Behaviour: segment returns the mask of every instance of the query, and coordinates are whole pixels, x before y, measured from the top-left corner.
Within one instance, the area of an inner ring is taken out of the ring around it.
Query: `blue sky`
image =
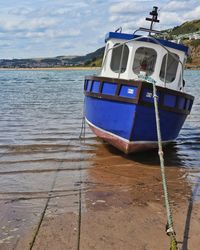
[[[124,32],[132,32],[140,26],[145,26],[145,18],[151,10],[154,5],[159,7],[160,11],[159,14],[160,22],[155,28],[162,29],[173,27],[187,21],[195,19],[200,19],[200,0],[177,0],[173,1],[165,0],[156,1],[148,0],[144,1],[128,0],[40,0],[0,0],[0,58],[27,58],[48,57],[62,55],[83,55],[93,51],[104,45],[104,40],[105,34],[109,31],[113,31],[121,25]]]

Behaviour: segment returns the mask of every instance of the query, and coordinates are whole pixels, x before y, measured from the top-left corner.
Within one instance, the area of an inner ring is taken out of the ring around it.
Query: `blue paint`
[[[190,100],[190,101],[189,109],[187,110],[191,111],[193,104],[193,100]]]
[[[137,35],[129,34],[124,33],[110,32],[107,34],[106,35],[105,40],[106,42],[111,39],[113,38],[117,39],[130,40],[141,36]],[[185,45],[178,44],[165,40],[161,39],[157,39],[157,41],[161,43],[162,45],[185,52],[185,54],[188,54],[188,47],[184,46]],[[155,42],[147,38],[144,38],[144,37],[139,40],[140,41],[155,43]]]
[[[176,96],[175,95],[165,94],[164,97],[164,101],[163,102],[164,106],[171,107],[175,107],[176,105]]]
[[[100,99],[90,97],[86,96],[85,99],[85,107],[86,117],[91,123],[100,128],[119,136],[129,140],[130,138],[133,123],[135,115],[135,111],[136,105],[134,104],[118,102],[111,101]]]
[[[190,101],[191,100],[187,99],[185,107],[186,110],[189,110],[190,105]]]
[[[141,104],[125,103],[121,101],[110,100],[104,99],[102,95],[101,98],[97,98],[90,96],[85,96],[85,110],[86,118],[95,126],[113,134],[121,137],[130,141],[137,142],[143,141],[150,142],[157,142],[157,135],[155,113],[153,102],[154,101],[153,96],[152,89],[145,86],[140,94],[140,100],[153,104],[149,107]],[[171,141],[176,139],[180,131],[187,116],[187,114],[182,114],[177,112],[160,109],[159,110],[162,141]],[[185,109],[190,110],[194,101],[181,96],[172,94],[168,94],[161,90],[157,93],[159,97],[164,97],[158,99],[159,101],[163,100],[162,105],[173,108],[174,107],[178,108],[181,110]],[[136,86],[129,86],[122,83],[119,93],[119,97],[136,98],[137,92],[138,90]],[[102,93],[111,96],[115,95],[117,88],[117,83],[103,82]],[[92,91],[99,91],[100,83],[99,81],[93,81]],[[87,89],[89,89],[88,85],[92,85],[88,82]]]
[[[141,97],[143,101],[153,103],[154,102],[153,95],[153,91],[152,91],[148,89],[144,89],[142,92],[142,96]]]
[[[130,98],[132,99],[136,98],[137,92],[137,87],[132,86],[122,85],[121,89],[120,90],[119,96],[124,97]]]
[[[90,80],[87,81],[86,90],[88,92],[90,92],[91,88],[92,81]]]
[[[99,93],[100,82],[98,81],[93,81],[92,86],[91,92],[95,93]]]
[[[117,84],[115,83],[104,82],[103,84],[102,93],[108,95],[113,95],[111,96],[115,95],[117,87]]]
[[[147,88],[143,90],[141,96],[142,101],[148,102],[149,103],[153,103],[154,101],[153,94],[153,90],[151,90]],[[160,100],[160,92],[157,92],[158,99],[158,103]]]
[[[136,110],[136,114],[135,118],[134,127],[131,139],[134,141],[157,141],[157,135],[156,126],[155,113],[154,106],[150,107],[146,107],[141,105],[138,105]],[[159,110],[160,118],[160,123],[162,140],[167,141],[176,139],[183,124],[185,120],[187,115],[163,110]]]
[[[113,38],[116,39],[130,40],[141,36],[137,35],[136,35],[124,33],[110,32],[106,34],[105,38],[105,42],[106,42]]]
[[[93,98],[87,96],[85,99],[86,108],[85,110],[86,114],[86,118],[93,124],[98,127],[121,137],[131,141],[157,141],[156,123],[155,118],[155,113],[154,106],[148,107],[140,105],[125,103]],[[162,140],[167,141],[173,140],[177,137],[182,126],[185,120],[187,115],[163,110],[160,110],[160,118],[161,132]]]
[[[186,101],[184,97],[178,97],[178,108],[180,109],[184,109],[185,104],[185,100]]]

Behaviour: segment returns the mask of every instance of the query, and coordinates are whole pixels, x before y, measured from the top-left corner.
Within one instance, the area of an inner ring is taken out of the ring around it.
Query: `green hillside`
[[[200,31],[200,18],[199,20],[189,21],[191,22],[186,22],[179,26],[174,27],[169,33],[171,35],[178,35],[191,33]]]
[[[84,65],[84,66],[91,67],[101,67],[102,63],[102,61],[103,55],[97,58],[95,57],[91,60],[87,61]]]
[[[101,64],[105,48],[106,47],[101,47],[103,48],[100,48],[93,52],[85,55],[86,56],[81,56],[73,58],[71,61],[71,63],[75,65],[80,64],[84,64],[86,66],[92,66],[96,67],[101,66]]]

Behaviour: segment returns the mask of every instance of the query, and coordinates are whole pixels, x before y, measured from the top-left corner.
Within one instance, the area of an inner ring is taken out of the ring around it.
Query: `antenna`
[[[149,35],[151,35],[151,31],[153,27],[153,23],[155,22],[159,22],[158,18],[157,20],[158,16],[158,7],[154,6],[153,5],[153,9],[149,14],[153,17],[151,18],[146,18],[146,20],[151,22],[150,27]]]
[[[152,11],[149,14],[153,17],[151,18],[146,18],[146,20],[151,22],[150,28],[149,29],[147,28],[143,28],[141,27],[134,32],[133,34],[135,35],[135,33],[139,31],[148,32],[150,37],[151,35],[151,33],[160,34],[162,34],[162,32],[155,30],[153,30],[153,26],[154,22],[159,22],[158,17],[158,7],[154,6]]]

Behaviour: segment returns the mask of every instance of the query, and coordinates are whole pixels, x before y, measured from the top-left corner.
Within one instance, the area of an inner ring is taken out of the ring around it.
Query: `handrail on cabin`
[[[107,58],[108,52],[123,45],[122,52],[120,60],[120,64],[118,78],[120,78],[122,63],[123,56],[124,52],[124,48],[125,44],[129,43],[133,41],[141,40],[143,38],[147,38],[154,41],[155,43],[159,45],[167,51],[167,58],[165,68],[165,72],[164,87],[166,87],[166,74],[168,59],[168,54],[169,54],[177,61],[181,64],[181,86],[181,90],[184,90],[183,77],[183,63],[179,60],[181,59],[176,58],[173,54],[173,53],[168,50],[165,46],[161,44],[158,40],[151,36],[140,36],[121,43],[116,45],[111,48],[107,50],[102,63],[101,71],[101,73],[104,66],[105,62]]]
[[[135,35],[136,32],[140,31],[152,33],[158,34],[162,34],[162,32],[160,31],[155,30],[151,29],[147,29],[147,28],[140,27],[140,28],[134,31],[133,35]]]

